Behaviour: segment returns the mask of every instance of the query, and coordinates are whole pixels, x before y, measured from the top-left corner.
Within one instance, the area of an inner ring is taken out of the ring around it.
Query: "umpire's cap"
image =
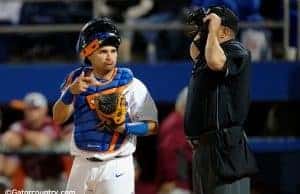
[[[76,46],[76,50],[79,55],[80,55],[81,59],[85,59],[86,57],[90,55],[101,46],[110,45],[115,47],[118,48],[121,42],[120,33],[117,27],[112,20],[107,17],[100,17],[90,21],[83,26],[80,32],[78,40]]]
[[[237,15],[231,10],[228,8],[224,6],[213,6],[209,7],[209,13],[214,13],[220,17],[222,21],[221,25],[226,26],[233,30],[236,35],[238,31],[238,24],[239,20]]]

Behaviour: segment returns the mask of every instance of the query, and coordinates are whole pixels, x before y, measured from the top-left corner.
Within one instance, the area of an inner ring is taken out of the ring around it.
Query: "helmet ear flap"
[[[83,60],[85,65],[87,66],[91,66],[92,65],[88,58],[87,57]]]
[[[77,54],[77,56],[79,60],[81,65],[85,66],[87,63],[88,65],[87,61],[90,63],[88,60],[88,59],[81,55],[81,50],[84,44],[83,43],[83,39],[82,32],[80,32],[78,39],[76,43],[75,49]]]
[[[76,43],[76,46],[75,47],[76,53],[80,53],[81,48],[80,50],[80,48],[82,44],[82,38],[81,31],[78,38],[78,39]]]

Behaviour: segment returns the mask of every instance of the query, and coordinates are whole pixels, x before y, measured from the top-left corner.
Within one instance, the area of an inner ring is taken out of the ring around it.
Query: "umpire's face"
[[[110,71],[113,70],[116,65],[117,61],[117,48],[113,46],[102,46],[92,53],[88,58],[91,63],[94,70],[100,73],[105,73]]]

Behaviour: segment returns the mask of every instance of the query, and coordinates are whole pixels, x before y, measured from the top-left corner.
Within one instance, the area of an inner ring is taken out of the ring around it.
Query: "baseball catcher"
[[[130,69],[116,67],[119,46],[121,42],[120,33],[115,24],[108,18],[104,17],[100,17],[89,22],[81,29],[77,43],[77,52],[83,65],[69,74],[62,85],[62,92],[60,97],[55,104],[53,110],[53,117],[56,122],[63,123],[73,114],[74,128],[71,140],[71,154],[75,156],[71,172],[66,189],[79,194],[85,193],[94,194],[130,194],[134,193],[134,168],[132,155],[136,148],[136,137],[155,134],[157,130],[157,112],[155,104],[145,85],[140,80],[136,79]]]

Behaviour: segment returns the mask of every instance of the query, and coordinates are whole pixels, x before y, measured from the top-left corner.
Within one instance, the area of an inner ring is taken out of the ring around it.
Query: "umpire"
[[[250,180],[248,176],[256,172],[256,166],[254,158],[248,148],[244,131],[244,126],[248,111],[249,103],[249,72],[251,59],[249,51],[239,42],[235,40],[238,29],[238,17],[229,9],[222,6],[215,6],[203,11],[203,9],[195,10],[192,20],[198,19],[203,21],[195,21],[199,28],[199,33],[195,36],[190,48],[190,55],[194,62],[193,70],[189,85],[188,96],[185,118],[185,132],[187,137],[193,148],[193,189],[195,194],[250,194]]]

